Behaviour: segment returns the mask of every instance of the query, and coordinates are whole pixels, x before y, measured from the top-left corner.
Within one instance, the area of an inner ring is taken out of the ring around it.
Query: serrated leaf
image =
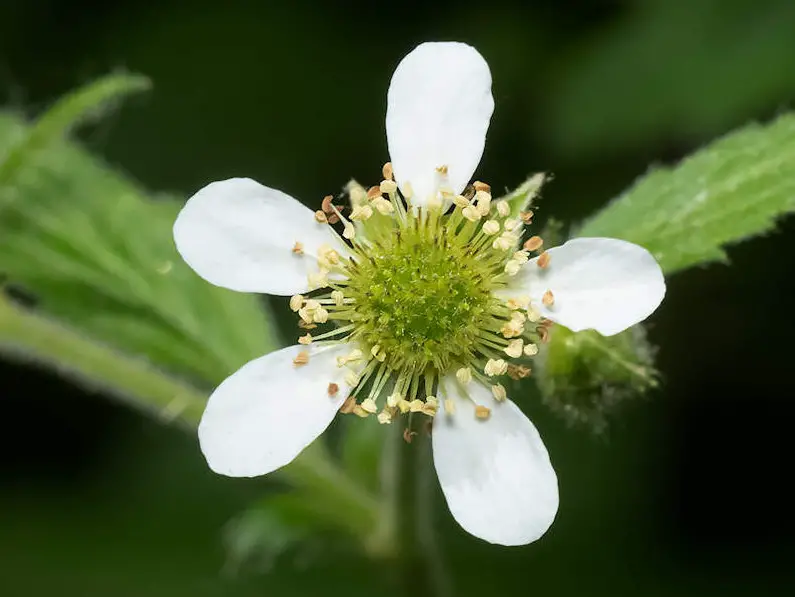
[[[795,114],[786,114],[767,125],[750,125],[718,140],[684,160],[674,168],[654,168],[625,193],[602,210],[582,227],[576,236],[606,236],[624,239],[638,244],[650,250],[667,274],[701,263],[727,260],[723,246],[773,230],[778,217],[795,210]]]

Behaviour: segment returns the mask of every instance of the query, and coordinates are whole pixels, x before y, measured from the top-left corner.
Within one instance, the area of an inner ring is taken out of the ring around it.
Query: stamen
[[[472,370],[468,367],[457,369],[456,373],[456,377],[461,384],[465,385],[469,384],[472,380]]]
[[[327,388],[327,392],[329,396],[329,397],[333,397],[337,395],[339,388],[338,384],[334,383],[329,383]]]
[[[523,339],[517,339],[509,342],[508,346],[503,350],[507,355],[513,358],[518,358],[522,355],[523,349]]]
[[[502,217],[506,217],[510,215],[511,211],[510,205],[505,200],[501,200],[496,202],[496,208],[498,215]]]
[[[296,241],[292,249],[292,252],[297,255],[302,256],[304,253],[304,245],[300,242]]]
[[[454,400],[451,398],[447,398],[444,402],[444,409],[446,414],[451,416],[451,415],[455,414],[456,408]]]
[[[482,191],[488,193],[490,193],[491,189],[490,185],[484,182],[480,181],[473,181],[472,185],[476,191]]]
[[[529,344],[525,345],[523,351],[526,356],[530,356],[530,357],[534,356],[538,354],[538,347],[536,344],[532,343],[527,343]]]
[[[377,412],[377,406],[374,400],[370,398],[368,398],[361,402],[361,408],[368,413],[373,414]]]
[[[543,244],[543,239],[539,236],[533,236],[524,243],[523,248],[528,251],[535,251],[539,249]]]
[[[554,296],[551,290],[546,290],[542,298],[542,304],[548,307],[554,304]]]
[[[317,210],[314,215],[315,219],[318,223],[324,224],[328,223],[328,219],[326,215],[323,211],[319,210]]]
[[[491,413],[490,409],[486,407],[478,404],[475,408],[475,417],[481,420],[486,420],[490,417]]]
[[[297,367],[305,365],[309,362],[310,354],[306,351],[300,351],[293,360],[293,364]]]
[[[490,220],[485,222],[482,228],[483,232],[488,235],[492,235],[496,234],[500,231],[500,227],[499,223],[495,220]]]
[[[538,267],[543,269],[549,266],[550,259],[550,255],[548,251],[544,251],[538,258],[536,264],[537,262]]]
[[[393,180],[394,178],[393,167],[391,162],[386,162],[382,168],[382,174],[384,179],[389,180]]]
[[[535,213],[531,210],[527,210],[529,211],[524,211],[519,214],[520,218],[526,226],[532,224],[532,220]]]
[[[491,390],[494,397],[499,403],[507,399],[507,393],[505,387],[501,384],[491,385]]]
[[[304,298],[302,295],[298,294],[294,295],[290,298],[289,305],[292,311],[298,312],[303,304]]]
[[[304,345],[308,345],[312,343],[313,339],[311,335],[312,334],[307,333],[307,334],[298,338],[298,343]]]
[[[490,377],[502,375],[506,373],[507,369],[507,363],[502,359],[489,359],[486,364],[484,371],[485,374]]]

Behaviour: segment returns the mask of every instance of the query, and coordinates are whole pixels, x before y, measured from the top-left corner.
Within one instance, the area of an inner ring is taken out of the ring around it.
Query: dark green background
[[[670,161],[749,120],[769,118],[790,107],[795,96],[795,3],[790,0],[641,0],[618,2],[385,2],[119,1],[4,0],[0,6],[0,100],[33,116],[62,93],[113,69],[150,75],[155,91],[130,103],[85,135],[85,143],[150,188],[187,196],[208,181],[245,174],[313,203],[352,177],[372,183],[387,157],[383,125],[387,84],[399,59],[420,41],[453,39],[473,43],[492,65],[496,110],[479,176],[499,188],[516,185],[532,170],[555,173],[538,214],[576,222],[591,213],[657,161]],[[441,506],[437,517],[458,594],[649,595],[791,595],[795,587],[791,476],[793,284],[792,221],[784,221],[781,232],[731,249],[732,265],[692,270],[670,279],[667,299],[650,323],[650,337],[659,347],[662,390],[623,409],[602,438],[568,427],[537,404],[522,404],[543,433],[561,482],[561,507],[556,524],[540,542],[521,549],[491,547],[463,534]],[[96,596],[387,595],[391,589],[383,566],[326,547],[285,558],[269,571],[254,566],[235,573],[224,565],[221,526],[267,486],[267,481],[229,480],[209,473],[191,435],[167,428],[32,366],[7,363],[0,367],[0,594],[10,597],[62,595]]]

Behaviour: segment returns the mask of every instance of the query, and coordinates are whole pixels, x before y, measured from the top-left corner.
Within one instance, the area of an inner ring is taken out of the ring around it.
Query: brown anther
[[[314,215],[317,222],[323,224],[328,223],[328,219],[326,215],[323,211],[319,210],[317,210]]]
[[[394,175],[392,166],[391,162],[386,162],[382,168],[382,172],[384,180],[393,180]]]
[[[552,320],[548,319],[543,319],[540,323],[540,325],[548,329],[552,327],[553,327],[554,323]]]
[[[546,290],[542,297],[542,304],[548,307],[554,304],[554,296],[551,290]]]
[[[300,256],[304,254],[304,247],[302,243],[297,241],[296,241],[292,249],[293,253]]]
[[[437,173],[441,174],[442,175],[447,175],[448,173],[448,165],[441,165],[436,168]]]
[[[352,413],[357,405],[355,396],[349,395],[339,409],[342,414],[348,414]],[[333,385],[337,384],[330,384],[329,388]]]
[[[332,224],[337,224],[340,220],[339,216],[335,213],[331,213],[328,217],[328,223],[334,225]]]
[[[310,330],[317,328],[317,325],[311,322],[306,322],[303,320],[299,320],[298,325],[301,329]]]
[[[537,263],[538,267],[543,269],[549,266],[550,259],[550,255],[548,251],[543,251],[539,257],[536,263]]]
[[[543,325],[536,327],[536,333],[538,334],[539,338],[542,343],[547,343],[549,340],[549,329]]]
[[[324,213],[329,214],[333,213],[332,203],[333,201],[333,195],[328,195],[323,198],[321,205],[321,208]]]
[[[532,223],[532,218],[533,220],[534,212],[531,210],[527,210],[529,211],[524,211],[519,214],[520,218],[524,223],[528,225]]]
[[[380,189],[380,186],[373,186],[368,189],[367,194],[367,198],[370,200],[377,198],[382,196],[382,193]]]
[[[403,438],[405,442],[409,444],[412,443],[413,437],[417,435],[417,432],[413,431],[412,432],[409,428],[405,428],[403,434]]]
[[[523,249],[530,251],[535,251],[539,249],[543,244],[543,239],[538,236],[533,236],[527,240],[523,245]]]
[[[477,405],[475,409],[475,415],[477,419],[485,420],[489,418],[491,414],[491,410],[486,407],[481,405]]]
[[[491,189],[490,185],[486,183],[479,181],[474,181],[472,185],[476,191],[484,191],[490,193]]]
[[[329,383],[328,385],[327,392],[330,397],[332,397],[336,396],[339,391],[339,387],[338,384],[334,383]]]
[[[517,365],[509,364],[507,374],[510,378],[514,380],[518,380],[523,379],[529,376],[531,372],[531,368],[521,365]]]
[[[296,367],[306,365],[309,361],[309,353],[306,351],[300,351],[293,360],[293,363]]]

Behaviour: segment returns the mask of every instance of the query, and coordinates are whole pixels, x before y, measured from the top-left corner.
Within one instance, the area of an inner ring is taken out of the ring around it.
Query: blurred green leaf
[[[634,4],[620,21],[612,23],[573,52],[567,54],[557,69],[562,73],[557,86],[552,85],[546,112],[541,120],[560,154],[582,158],[638,147],[645,143],[674,135],[711,136],[761,112],[778,108],[782,99],[795,95],[795,71],[790,57],[795,55],[795,4],[789,0],[703,0],[699,2],[673,2],[669,0],[646,0]]]
[[[533,203],[538,196],[544,183],[548,180],[548,176],[543,173],[537,173],[531,176],[515,189],[498,198],[498,200],[504,200],[510,205],[511,209],[510,217],[514,218],[518,217],[521,212],[529,209],[535,204]]]
[[[145,357],[162,366],[212,386],[247,361],[278,346],[268,319],[256,297],[216,288],[200,279],[184,264],[173,246],[170,230],[180,206],[170,199],[149,197],[137,185],[62,137],[71,123],[133,88],[141,88],[140,78],[126,82],[113,75],[65,98],[31,126],[13,114],[0,113],[0,207],[0,272],[35,296],[41,309],[124,351]]]
[[[667,274],[701,263],[727,260],[722,246],[773,230],[777,217],[795,211],[795,114],[787,114],[767,125],[750,125],[714,142],[671,168],[654,168],[625,193],[587,222],[575,236],[603,236],[620,238],[642,245],[651,251]]]

